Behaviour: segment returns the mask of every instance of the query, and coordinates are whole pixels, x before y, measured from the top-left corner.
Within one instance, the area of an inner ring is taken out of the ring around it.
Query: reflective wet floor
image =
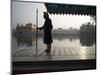
[[[33,36],[22,36],[12,37],[12,55],[13,61],[45,61],[52,60],[50,61],[57,60],[73,60],[88,59],[95,59],[96,55],[95,42],[95,38],[87,38],[87,37],[85,38],[77,36],[62,36],[58,35],[60,36],[53,36],[53,41],[51,51],[52,52],[48,54],[45,52],[46,46],[43,42],[43,37],[38,37],[37,46],[38,44],[37,50],[36,47],[36,38]]]
[[[41,61],[56,60],[73,60],[88,59],[95,59],[96,55],[95,57],[95,47],[67,47],[65,48],[66,47],[58,48],[60,47],[55,48],[57,47],[52,48],[51,53],[47,54],[44,50],[45,49],[40,48],[42,49],[39,49],[39,51],[33,50],[35,49],[28,47],[30,48],[24,48],[26,47],[19,49],[18,47],[18,50],[15,50],[11,53],[13,53],[13,61]]]

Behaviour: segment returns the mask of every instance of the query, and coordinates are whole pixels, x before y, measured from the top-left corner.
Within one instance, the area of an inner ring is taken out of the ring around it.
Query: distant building
[[[17,24],[16,29],[18,32],[35,32],[36,30],[36,26],[31,23],[27,23],[26,25],[20,24],[22,25]]]
[[[26,26],[28,28],[32,28],[32,23],[27,23]]]
[[[69,30],[73,30],[73,27],[69,27]]]

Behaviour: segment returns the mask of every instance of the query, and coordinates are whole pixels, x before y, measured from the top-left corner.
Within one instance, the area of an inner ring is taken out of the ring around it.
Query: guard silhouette
[[[45,21],[43,26],[39,28],[38,27],[36,28],[42,30],[43,28],[44,32],[44,39],[43,40],[44,44],[48,45],[47,46],[47,50],[46,48],[45,52],[50,53],[51,51],[51,44],[53,43],[52,36],[51,32],[53,28],[51,18],[50,20],[49,16],[47,12],[42,12],[44,13],[43,18],[44,16]]]

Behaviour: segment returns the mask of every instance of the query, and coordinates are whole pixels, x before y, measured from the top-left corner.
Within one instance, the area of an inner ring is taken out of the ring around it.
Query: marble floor
[[[28,48],[23,47],[25,48],[19,48],[17,49],[12,51],[12,60],[15,61],[46,61],[50,60],[48,61],[59,60],[76,60],[91,59],[95,59],[96,57],[96,52],[95,47],[54,47],[51,49],[51,53],[49,54],[48,54],[44,51],[44,47],[43,49],[42,47],[37,50],[32,47],[26,47]]]

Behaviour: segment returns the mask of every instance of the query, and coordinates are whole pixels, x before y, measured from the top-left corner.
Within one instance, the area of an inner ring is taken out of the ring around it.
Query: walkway
[[[95,47],[63,47],[61,48],[57,47],[53,47],[51,53],[48,55],[45,51],[44,53],[44,48],[39,48],[39,51],[37,51],[31,47],[26,47],[28,48],[20,48],[19,50],[19,48],[15,50],[12,51],[13,57],[13,61],[41,61],[56,60],[73,60],[88,59],[95,59]]]

